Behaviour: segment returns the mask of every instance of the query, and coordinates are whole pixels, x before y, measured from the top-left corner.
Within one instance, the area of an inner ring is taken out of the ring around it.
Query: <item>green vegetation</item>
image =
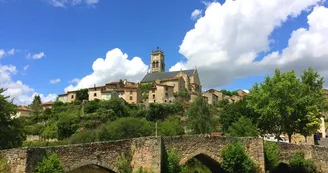
[[[131,162],[129,158],[128,160],[128,157],[123,154],[122,154],[119,159],[119,160],[116,164],[116,166],[118,169],[120,173],[130,173],[132,172],[132,168],[130,162]]]
[[[228,129],[228,136],[241,137],[248,137],[253,136],[255,137],[259,135],[258,129],[257,129],[256,125],[254,125],[250,119],[243,116],[239,118],[237,122],[232,123],[232,124]]]
[[[174,117],[172,116],[167,119],[168,120],[163,120],[159,121],[158,126],[159,135],[164,136],[175,136],[182,135],[184,134],[184,130],[183,128],[179,117]]]
[[[11,115],[14,115],[16,112],[16,106],[11,102],[6,101],[10,98],[2,95],[4,91],[4,90],[0,88],[0,150],[5,149],[17,147],[21,146],[24,139],[24,133],[22,124],[20,120],[18,119],[11,119]]]
[[[36,171],[34,172],[39,173],[50,173],[48,172],[55,173],[63,173],[65,172],[63,166],[61,164],[59,159],[56,154],[52,153],[51,154],[47,153],[44,157],[42,161],[37,163]]]
[[[221,91],[224,95],[229,96],[238,96],[238,95],[237,91],[232,91],[224,90],[220,90],[220,93]]]
[[[291,173],[317,173],[318,171],[315,166],[312,160],[308,160],[304,158],[304,153],[298,152],[299,153],[295,153],[291,159],[289,160],[290,170]]]
[[[222,156],[222,160],[221,165],[224,170],[229,173],[253,173],[257,172],[257,167],[255,163],[250,159],[244,150],[244,147],[242,143],[236,142],[229,145],[224,149],[223,150],[221,156]]]
[[[6,163],[8,162],[6,158],[0,155],[0,172],[3,173],[10,173],[10,168],[8,164]]]
[[[88,93],[88,89],[81,89],[77,91],[76,96],[76,100],[83,101],[84,100],[88,100],[89,96]]]
[[[275,169],[274,168],[278,167],[279,163],[279,149],[277,145],[277,143],[273,142],[269,142],[265,141],[264,144],[264,149],[265,163],[265,167],[267,171],[271,172]]]

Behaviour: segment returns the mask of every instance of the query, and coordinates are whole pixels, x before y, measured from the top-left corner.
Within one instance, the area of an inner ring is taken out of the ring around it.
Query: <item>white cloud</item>
[[[75,78],[70,81],[68,82],[73,83],[78,83],[82,80],[81,79]]]
[[[60,80],[62,79],[56,78],[58,79],[54,79],[50,80],[51,85],[52,84],[56,84],[62,81]]]
[[[14,55],[16,50],[13,48],[11,49],[7,52],[9,56],[10,55]]]
[[[27,65],[23,67],[24,71],[26,71],[29,67],[29,65]]]
[[[0,58],[4,57],[5,56],[13,56],[15,54],[16,50],[13,48],[7,51],[3,49],[0,49]]]
[[[44,52],[42,52],[35,54],[31,55],[29,52],[28,57],[29,58],[36,59],[40,59],[46,56]]]
[[[194,20],[196,20],[202,16],[202,10],[196,9],[192,12],[191,17],[191,19]]]
[[[3,93],[3,95],[8,96],[10,96],[9,100],[13,99],[14,104],[23,105],[25,105],[30,104],[33,98],[33,94],[35,94],[35,93],[34,89],[24,84],[20,80],[14,81],[12,80],[11,76],[16,74],[17,72],[16,67],[12,65],[1,65],[0,63],[0,88],[3,88],[7,90]],[[42,95],[40,95],[43,101],[49,101],[49,99],[55,99],[56,94],[50,94],[46,96]]]
[[[108,82],[113,81],[117,81],[120,79],[127,79],[132,81],[136,81],[140,80],[146,74],[148,67],[144,63],[140,57],[133,57],[132,59],[128,59],[128,55],[124,53],[119,49],[115,47],[115,49],[108,51],[105,59],[99,58],[95,60],[92,66],[93,72],[90,74],[82,78],[75,86],[71,85],[66,88],[65,87],[65,91],[75,90],[77,89],[91,87],[95,84],[98,85],[103,85]]]
[[[84,5],[91,5],[91,6],[96,4],[100,1],[98,0],[47,0],[50,4],[56,7],[65,7],[69,5],[69,6]]]
[[[2,58],[6,53],[3,49],[0,49],[0,58]]]
[[[286,57],[284,61],[275,61],[281,56],[278,52],[271,55],[260,62],[254,62],[255,58],[261,53],[265,53],[270,51],[270,36],[272,32],[290,18],[295,18],[304,10],[309,10],[321,0],[276,0],[272,1],[254,0],[227,0],[222,6],[219,2],[213,2],[207,6],[204,16],[198,19],[193,29],[186,33],[185,37],[178,51],[186,57],[186,61],[177,63],[170,70],[177,70],[197,67],[201,77],[202,83],[205,88],[210,87],[219,87],[229,84],[238,78],[270,72],[277,67],[294,68],[298,68],[297,64],[305,62],[299,60],[295,61],[291,61],[292,58],[286,58],[291,55],[298,55],[294,52],[302,53],[293,48],[284,50]],[[310,29],[312,34],[312,39],[308,38],[309,43],[303,42],[297,45],[298,50],[302,46],[309,44],[312,46],[316,45],[318,52],[314,52],[308,48],[306,53],[300,57],[307,57],[306,66],[312,65],[316,68],[317,62],[324,61],[322,57],[327,55],[328,46],[324,44],[318,45],[328,39],[327,35],[318,34],[318,32],[325,32],[322,30],[316,30]],[[314,22],[308,24],[321,27],[326,25],[318,23],[326,23],[328,19],[322,17]],[[289,42],[289,46],[294,45],[296,35],[303,34],[307,31],[304,28],[303,31],[296,31]],[[306,39],[303,37],[300,41]],[[285,53],[290,52],[288,55]]]

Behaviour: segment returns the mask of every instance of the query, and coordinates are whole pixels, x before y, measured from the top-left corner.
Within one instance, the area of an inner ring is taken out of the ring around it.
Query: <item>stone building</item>
[[[53,105],[53,102],[51,101],[47,102],[45,102],[41,104],[41,105],[43,109],[44,110],[48,108],[51,109]]]
[[[165,59],[164,52],[158,49],[151,53],[150,69],[150,73],[146,74],[141,81],[141,84],[150,83],[155,83],[156,90],[161,91],[162,86],[169,88],[173,88],[173,94],[183,90],[186,90],[190,95],[191,100],[196,97],[198,93],[201,93],[201,86],[199,77],[197,69],[189,70],[185,70],[165,72]],[[153,103],[153,101],[158,99],[152,99],[153,96],[151,92],[149,95],[149,103]],[[171,99],[166,101],[175,101]],[[153,93],[153,87],[151,91]],[[168,95],[172,95],[170,92]],[[157,97],[156,95],[155,93],[155,97]],[[170,89],[167,90],[170,91]],[[163,101],[163,99],[160,100]],[[165,104],[165,98],[164,101]]]
[[[174,88],[173,86],[158,84],[155,83],[154,87],[149,90],[149,99],[148,97],[149,103],[173,103],[175,101],[174,92]]]
[[[25,107],[18,107],[15,115],[13,116],[12,117],[12,118],[27,117],[31,116],[32,114],[32,112],[29,108]]]
[[[67,93],[58,95],[58,101],[60,101],[66,103],[66,102],[70,103],[75,101],[77,96],[77,91],[68,91]]]
[[[231,96],[223,94],[221,91],[213,89],[209,89],[202,94],[205,99],[206,96],[206,102],[207,100],[208,104],[216,104],[220,101],[224,99],[228,100],[229,102],[230,103],[237,102],[241,100],[244,97],[248,95],[248,92],[245,90],[237,90],[237,95],[233,95]]]

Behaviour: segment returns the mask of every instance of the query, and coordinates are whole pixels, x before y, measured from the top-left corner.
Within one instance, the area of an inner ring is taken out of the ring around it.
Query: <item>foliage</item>
[[[10,173],[10,168],[8,164],[8,160],[3,156],[0,155],[0,172],[3,173]]]
[[[36,169],[36,173],[50,173],[48,172],[55,173],[63,173],[65,172],[63,166],[61,164],[59,159],[55,153],[49,154],[48,152],[44,157],[42,161],[40,162],[38,162]]]
[[[41,137],[44,138],[49,139],[53,139],[58,138],[58,130],[57,123],[55,122],[50,122],[52,123],[48,123],[48,124],[44,129],[41,134]]]
[[[256,172],[257,169],[255,164],[248,156],[244,150],[244,145],[239,142],[235,142],[231,144],[230,144],[225,148],[223,150],[221,154],[222,160],[221,165],[224,170],[229,173],[252,173]]]
[[[146,119],[149,121],[163,120],[167,118],[170,115],[179,114],[183,114],[183,106],[180,104],[164,104],[152,103],[151,105],[150,103],[148,110],[147,109]]]
[[[158,125],[159,133],[159,135],[164,136],[175,136],[182,135],[184,134],[184,130],[181,124],[180,118],[178,117],[174,117],[172,116],[167,119],[168,120],[162,121],[160,121]]]
[[[311,160],[306,160],[304,157],[304,153],[298,152],[299,153],[295,153],[289,161],[290,167],[291,168],[290,171],[292,173],[317,173],[318,171],[315,166],[313,161]]]
[[[190,98],[190,94],[186,88],[184,88],[184,89],[179,91],[176,93],[174,93],[174,96],[178,98],[178,101],[180,99],[184,101],[187,100],[191,99]]]
[[[96,99],[95,100],[89,101],[85,104],[84,103],[83,110],[84,108],[84,113],[89,114],[87,113],[92,113],[96,112],[99,107],[100,101],[101,100]]]
[[[72,144],[83,143],[93,142],[97,141],[97,135],[96,131],[92,130],[90,130],[86,129],[74,134],[74,135],[71,136],[70,141]]]
[[[142,168],[144,167],[139,167],[137,171],[134,172],[137,173],[151,173],[153,172],[146,169]]]
[[[232,91],[224,90],[220,90],[220,93],[221,91],[224,95],[229,96],[234,96],[234,95],[238,96],[238,95],[237,91]]]
[[[217,106],[221,107],[220,111],[219,122],[222,126],[222,128],[223,132],[227,132],[229,128],[233,123],[238,121],[240,117],[245,116],[243,117],[249,118],[252,122],[254,124],[260,124],[261,126],[261,122],[258,121],[258,119],[260,115],[254,112],[255,111],[251,108],[247,107],[247,103],[248,97],[243,98],[243,99],[233,103],[229,103],[227,100],[227,103],[221,103]]]
[[[197,173],[195,172],[200,173],[212,173],[210,169],[204,165],[198,160],[194,158],[190,160],[183,166],[182,167],[181,173]]]
[[[41,97],[39,95],[35,95],[31,104],[29,107],[30,107],[34,115],[37,116],[41,113],[42,109],[41,102],[42,104]]]
[[[128,118],[120,118],[112,122],[105,124],[101,126],[98,133],[99,137],[99,140],[103,141],[106,140],[115,140],[120,139],[133,138],[145,136],[149,136],[153,134],[155,130],[153,124],[152,124],[144,119],[139,119],[131,117],[126,117]]]
[[[131,173],[132,171],[132,167],[130,163],[131,162],[130,159],[129,159],[123,154],[122,154],[119,159],[119,160],[116,164],[116,166],[118,169],[120,173]]]
[[[62,140],[63,139],[69,138],[72,134],[74,134],[78,127],[77,122],[77,117],[71,116],[64,116],[60,118],[57,124],[58,132],[58,139]]]
[[[187,117],[188,115],[187,121],[188,127],[191,131],[191,133],[198,134],[203,134],[211,132],[211,130],[213,130],[215,125],[212,122],[213,117],[212,113],[208,104],[203,98],[200,94],[191,104],[187,111]]]
[[[258,130],[256,126],[257,125],[254,125],[250,119],[243,116],[239,118],[237,122],[232,123],[228,130],[228,136],[241,137],[258,136],[259,134]]]
[[[177,173],[181,172],[181,166],[179,165],[179,161],[180,157],[178,153],[175,149],[174,149],[167,151],[167,168],[168,166],[167,171],[169,173]]]
[[[69,144],[69,141],[51,141],[53,142],[47,141],[24,141],[23,143],[23,147],[45,147],[52,146],[67,145]]]
[[[77,91],[76,94],[76,100],[83,101],[84,100],[88,100],[89,99],[88,90],[89,89],[81,89]]]
[[[15,105],[11,102],[6,101],[10,97],[7,97],[3,96],[3,92],[6,90],[0,88],[0,150],[5,149],[17,147],[21,146],[24,139],[25,138],[22,124],[20,120],[18,119],[11,119],[11,115],[13,115],[16,113],[16,109]]]
[[[268,171],[272,172],[274,168],[278,167],[279,163],[279,149],[277,145],[277,143],[273,142],[264,141],[264,149],[265,163],[265,167]]]

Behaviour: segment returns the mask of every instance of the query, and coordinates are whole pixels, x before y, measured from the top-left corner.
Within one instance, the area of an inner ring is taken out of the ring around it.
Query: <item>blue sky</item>
[[[307,17],[319,6],[324,8],[320,12],[325,13],[328,2],[317,0],[299,0],[305,2],[297,5],[290,3],[283,3],[269,7],[262,7],[277,12],[277,16],[264,12],[259,14],[265,17],[257,19],[255,10],[261,6],[252,2],[257,0],[247,0],[249,4],[230,1],[206,2],[195,0],[86,0],[77,1],[74,5],[72,0],[0,0],[0,68],[5,77],[0,78],[0,86],[16,89],[7,93],[21,100],[16,103],[27,103],[32,95],[36,93],[43,94],[45,99],[55,98],[55,94],[63,93],[65,89],[74,89],[95,83],[99,85],[109,81],[123,79],[140,80],[146,71],[145,65],[149,64],[151,50],[158,46],[165,52],[166,70],[172,70],[192,68],[197,66],[204,88],[249,89],[254,83],[262,80],[264,75],[270,74],[274,68],[302,70],[304,66],[312,65],[325,76],[327,72],[321,65],[326,61],[328,53],[324,52],[318,57],[312,53],[306,54],[308,58],[314,57],[310,61],[300,58],[291,62],[285,60],[299,52],[293,47],[300,47],[295,44],[288,44],[293,32],[301,28],[307,30],[309,26]],[[321,22],[325,29],[315,29],[311,34],[319,33],[320,37],[327,40],[327,20],[319,19],[321,15],[316,15],[314,22]],[[106,68],[100,65],[110,63],[111,59],[115,60],[113,67]],[[103,58],[105,62],[94,64],[97,58]],[[139,66],[128,73],[132,63]],[[234,13],[235,8],[241,11],[246,9],[246,13]],[[105,55],[117,47],[119,52]],[[325,40],[319,44],[324,47],[328,45]],[[251,56],[251,61],[243,62],[242,58],[247,59]],[[282,50],[287,48],[289,53],[284,54]],[[269,61],[264,62],[262,57],[268,57]],[[16,70],[7,70],[10,65]],[[284,7],[294,7],[284,11]],[[195,30],[187,36],[187,31]],[[275,50],[279,55],[273,57]],[[123,59],[126,52],[128,59]],[[134,57],[140,57],[141,61],[137,58],[133,61]],[[115,72],[122,66],[121,71]],[[269,29],[264,29],[267,24]],[[70,82],[76,78],[76,82]],[[228,32],[231,27],[232,33]]]

